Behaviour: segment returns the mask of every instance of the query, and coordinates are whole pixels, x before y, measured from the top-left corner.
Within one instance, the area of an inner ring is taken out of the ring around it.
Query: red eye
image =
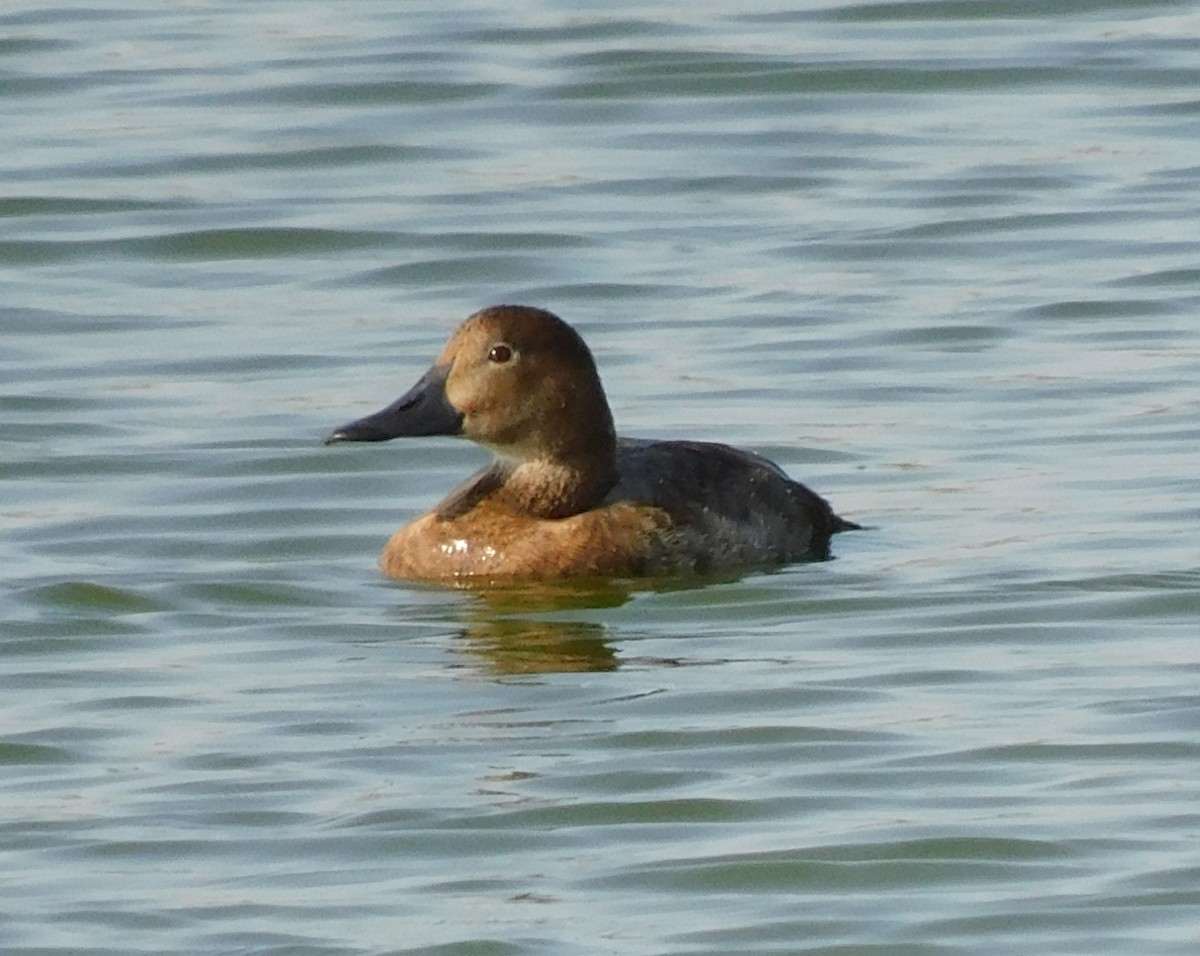
[[[511,347],[504,343],[499,343],[492,346],[488,354],[488,360],[498,364],[503,364],[509,362],[513,356],[513,351]]]

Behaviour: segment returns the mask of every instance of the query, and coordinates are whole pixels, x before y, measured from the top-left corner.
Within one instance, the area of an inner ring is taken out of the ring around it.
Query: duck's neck
[[[542,442],[536,449],[523,449],[518,446],[490,446],[496,457],[491,466],[478,473],[440,502],[434,511],[441,520],[452,520],[461,517],[486,502],[520,516],[542,519],[562,519],[599,506],[619,479],[617,464],[617,441],[611,417],[607,415],[593,422],[587,430],[571,429],[551,443]]]
[[[496,495],[511,510],[537,518],[548,519],[564,518],[597,507],[617,481],[615,456],[602,464],[593,457],[585,463],[575,463],[558,460],[538,460],[521,462],[508,473],[506,479]]]
[[[616,450],[617,442],[611,416],[604,407],[604,415],[597,415],[586,428],[563,429],[551,442],[542,441],[538,448],[526,450],[523,454],[502,455],[506,460],[504,482],[496,495],[513,511],[539,518],[565,518],[598,506],[618,480]]]

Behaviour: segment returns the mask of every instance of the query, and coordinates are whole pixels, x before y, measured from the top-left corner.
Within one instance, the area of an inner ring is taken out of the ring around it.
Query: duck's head
[[[339,427],[326,438],[326,444],[351,441],[382,441],[405,436],[462,435],[490,448],[498,455],[513,462],[566,461],[590,457],[611,458],[616,444],[611,414],[590,351],[577,332],[550,312],[526,306],[500,305],[472,314],[455,332],[432,368],[403,396],[381,411]]]

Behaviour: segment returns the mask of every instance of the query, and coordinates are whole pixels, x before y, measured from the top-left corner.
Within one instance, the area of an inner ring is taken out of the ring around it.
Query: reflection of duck
[[[483,587],[472,589],[460,633],[466,652],[486,663],[488,670],[498,675],[606,671],[620,668],[624,655],[618,656],[609,626],[592,620],[596,615],[587,614],[588,620],[580,619],[580,612],[617,609],[633,599],[635,585],[638,593],[679,593],[734,579],[729,574],[684,578],[625,580],[591,579],[564,579],[515,583],[511,586]],[[652,658],[658,664],[674,664],[679,662],[670,658]]]
[[[619,663],[613,647],[606,641],[604,628],[597,623],[578,621],[544,621],[521,618],[500,618],[470,622],[463,635],[467,642],[465,649],[486,662],[488,669],[499,675],[611,671],[618,669]]]
[[[401,436],[464,435],[492,449],[498,458],[425,515],[393,535],[380,560],[386,573],[399,579],[479,582],[594,576],[618,577],[698,573],[828,557],[830,535],[858,526],[835,515],[828,503],[759,455],[715,443],[618,439],[591,353],[575,330],[547,311],[521,306],[496,306],[474,314],[457,329],[436,364],[400,399],[380,412],[335,429],[326,442],[379,441]]]
[[[561,580],[522,583],[519,587],[498,587],[480,588],[472,593],[470,607],[464,615],[464,650],[486,663],[488,670],[498,675],[612,671],[620,666],[616,652],[607,639],[607,628],[593,621],[573,619],[574,612],[620,607],[631,599],[631,590],[620,583],[594,579],[589,581]],[[561,619],[560,614],[573,615],[571,620]],[[533,617],[529,615],[557,615],[553,617]]]

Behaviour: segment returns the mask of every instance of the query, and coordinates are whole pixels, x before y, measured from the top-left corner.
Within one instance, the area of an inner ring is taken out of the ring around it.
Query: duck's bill
[[[449,371],[449,365],[432,367],[411,389],[395,402],[380,411],[337,428],[325,439],[325,443],[386,441],[393,438],[461,434],[463,415],[448,402],[445,390],[446,377]]]

